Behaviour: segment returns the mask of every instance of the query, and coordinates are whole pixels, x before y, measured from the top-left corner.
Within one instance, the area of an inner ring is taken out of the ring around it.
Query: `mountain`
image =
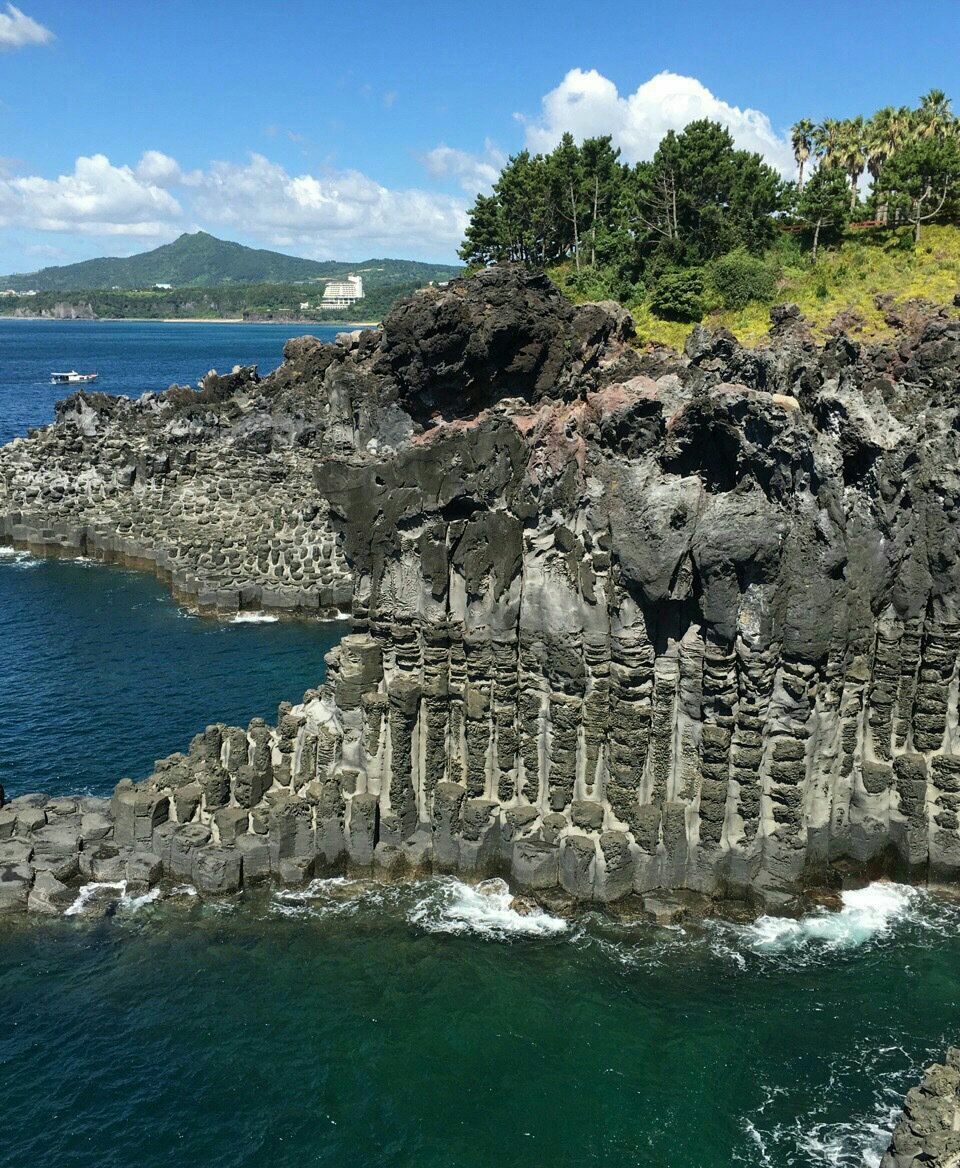
[[[411,283],[417,285],[449,279],[460,271],[456,266],[392,259],[372,259],[355,263],[312,260],[263,249],[256,249],[200,232],[185,233],[171,243],[130,257],[105,257],[63,266],[46,267],[37,272],[0,276],[0,288],[22,291],[73,291],[118,288],[144,288],[162,282],[176,287],[258,283],[290,283],[338,278],[350,273],[363,275],[366,288],[371,291],[383,284]]]

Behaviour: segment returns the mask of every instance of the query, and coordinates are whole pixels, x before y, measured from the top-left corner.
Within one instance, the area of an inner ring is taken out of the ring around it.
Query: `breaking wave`
[[[9,562],[12,566],[24,569],[31,568],[40,564],[41,560],[27,551],[8,546],[0,546],[0,561]]]
[[[257,611],[251,611],[247,612],[240,612],[231,618],[230,624],[254,624],[275,623],[279,621],[279,617],[275,615]]]
[[[902,1109],[904,1092],[920,1077],[923,1066],[939,1053],[935,1048],[918,1058],[897,1044],[872,1046],[863,1044],[835,1054],[824,1067],[826,1091],[813,1109],[796,1115],[799,1098],[810,1095],[810,1085],[783,1084],[766,1087],[764,1100],[751,1114],[741,1117],[740,1125],[750,1152],[747,1158],[737,1154],[734,1161],[764,1168],[775,1168],[787,1164],[801,1164],[808,1168],[878,1168],[890,1141],[893,1128]],[[835,1109],[834,1096],[850,1097],[854,1083],[867,1081],[872,1086],[871,1097],[859,1111],[840,1120],[827,1115]]]
[[[105,903],[128,912],[136,912],[143,907],[161,899],[163,895],[160,887],[153,887],[142,893],[133,895],[127,892],[127,880],[101,882],[93,881],[82,885],[74,902],[63,911],[65,916],[82,915],[96,902]]]
[[[842,908],[836,911],[823,910],[798,919],[766,915],[742,930],[741,937],[748,948],[761,953],[774,953],[793,950],[817,943],[827,948],[844,949],[861,945],[887,932],[893,925],[907,916],[923,895],[917,888],[893,883],[879,882],[860,889],[846,891],[841,894]]]
[[[473,887],[453,878],[433,882],[433,887],[408,913],[408,920],[428,932],[456,934],[473,933],[496,941],[514,937],[549,937],[567,932],[570,926],[568,921],[551,915],[538,908],[526,907],[512,895],[506,882],[501,879],[488,879]]]
[[[552,937],[567,933],[570,923],[513,897],[506,882],[500,879],[490,879],[473,886],[451,876],[386,884],[372,880],[332,877],[313,880],[303,889],[284,889],[272,894],[270,910],[273,915],[292,917],[355,917],[370,913],[406,922],[425,932],[440,934],[473,934],[493,940],[505,940],[521,937]]]
[[[98,882],[94,881],[82,885],[74,902],[63,911],[65,916],[78,915],[86,911],[91,904],[99,900],[115,900],[122,899],[126,892],[126,881],[110,882]]]
[[[364,910],[380,911],[393,907],[412,885],[384,885],[369,879],[338,876],[312,879],[304,888],[281,889],[272,895],[270,910],[273,915],[317,918],[355,916]]]

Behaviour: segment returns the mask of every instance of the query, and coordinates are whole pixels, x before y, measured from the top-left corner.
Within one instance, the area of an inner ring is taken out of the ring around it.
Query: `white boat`
[[[98,372],[81,374],[74,370],[67,372],[51,372],[51,383],[56,384],[61,384],[82,383],[95,381],[98,377]]]

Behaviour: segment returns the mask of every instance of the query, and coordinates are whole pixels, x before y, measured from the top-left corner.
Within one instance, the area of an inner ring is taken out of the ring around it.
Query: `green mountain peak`
[[[213,287],[228,284],[281,283],[291,284],[336,279],[376,264],[378,278],[375,283],[404,282],[424,283],[448,278],[458,270],[452,265],[439,265],[392,259],[362,261],[357,263],[312,260],[265,249],[252,248],[233,241],[223,240],[205,231],[184,232],[171,242],[134,256],[97,258],[65,266],[48,267],[35,272],[0,276],[0,287],[23,291],[70,291],[149,288],[157,284],[169,284],[175,287]]]

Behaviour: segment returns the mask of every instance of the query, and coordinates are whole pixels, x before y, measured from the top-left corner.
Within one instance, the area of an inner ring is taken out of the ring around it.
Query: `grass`
[[[827,337],[826,327],[840,314],[857,314],[849,330],[857,337],[870,340],[888,338],[894,333],[874,301],[878,294],[893,294],[894,306],[917,297],[948,306],[960,289],[960,227],[951,225],[924,227],[919,245],[914,245],[911,229],[892,231],[864,230],[849,234],[839,246],[823,250],[815,266],[793,237],[785,237],[771,255],[779,270],[776,292],[768,302],[752,302],[742,309],[715,308],[702,319],[710,327],[726,326],[745,346],[757,345],[770,329],[769,310],[774,303],[796,302],[820,339]],[[626,303],[635,319],[640,343],[657,342],[680,349],[693,324],[662,320],[654,316],[644,298]],[[605,297],[602,288],[589,286],[577,292],[572,285],[573,272],[568,264],[549,272],[561,289],[577,302]]]

